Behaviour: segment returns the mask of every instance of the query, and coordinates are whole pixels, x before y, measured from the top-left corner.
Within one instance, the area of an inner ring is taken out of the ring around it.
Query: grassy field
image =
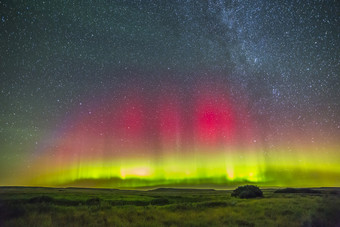
[[[56,188],[36,188],[0,187],[0,226],[267,226],[340,226],[340,189],[336,188],[318,189],[322,193],[302,193],[298,191],[285,193],[274,193],[274,189],[263,189],[264,198],[242,199],[231,197],[231,191],[225,190],[199,190],[161,189],[145,191],[98,189]]]

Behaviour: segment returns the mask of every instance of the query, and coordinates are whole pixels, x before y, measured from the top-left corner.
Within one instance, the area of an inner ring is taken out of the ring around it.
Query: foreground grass
[[[240,199],[231,197],[231,191],[187,190],[131,191],[86,189],[60,189],[38,188],[0,188],[0,226],[128,226],[340,226],[340,193],[334,189],[325,189],[316,194],[300,193],[275,193],[271,189],[264,190],[264,198],[248,199]]]

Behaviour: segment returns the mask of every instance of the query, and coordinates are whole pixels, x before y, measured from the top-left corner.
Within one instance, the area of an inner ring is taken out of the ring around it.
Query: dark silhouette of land
[[[180,188],[159,188],[148,190],[125,190],[102,188],[98,189],[90,188],[78,188],[74,187],[66,188],[32,187],[0,187],[0,226],[142,226],[222,226],[340,226],[340,188],[293,188],[281,189],[275,188],[261,188],[264,197],[245,199],[230,196],[234,190],[223,190],[190,188],[186,189]]]

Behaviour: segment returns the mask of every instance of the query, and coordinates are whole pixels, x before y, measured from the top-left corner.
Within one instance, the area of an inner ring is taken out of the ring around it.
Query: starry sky
[[[140,187],[165,185],[224,186],[253,182],[260,185],[295,186],[340,186],[340,4],[337,0],[301,1],[238,0],[202,1],[81,1],[0,1],[0,54],[0,185],[78,186],[101,187]]]

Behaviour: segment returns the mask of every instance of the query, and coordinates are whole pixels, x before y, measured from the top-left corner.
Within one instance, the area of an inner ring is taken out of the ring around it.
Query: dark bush
[[[316,194],[321,193],[320,191],[311,189],[309,188],[287,188],[283,189],[279,189],[274,192],[275,193],[303,193]]]
[[[8,219],[14,218],[18,218],[24,215],[26,212],[25,208],[23,207],[21,203],[12,203],[14,204],[9,203],[1,204],[0,202],[0,226],[2,226],[1,223],[1,221]]]
[[[255,226],[255,224],[247,221],[245,220],[237,220],[236,222],[238,226],[247,226],[251,227]]]
[[[149,205],[148,201],[143,201],[138,200],[134,201],[130,201],[130,205],[141,206],[145,206]]]
[[[244,185],[246,186],[241,186],[236,189],[232,192],[231,196],[235,197],[244,198],[248,198],[263,197],[263,194],[259,187],[251,185]]]
[[[100,201],[101,202],[99,198],[90,198],[92,199],[88,199],[86,202],[86,205],[100,205]]]
[[[334,195],[340,194],[339,192],[335,190],[331,190],[330,192],[329,190],[329,194]]]
[[[110,202],[112,206],[123,206],[127,205],[142,206],[148,206],[150,204],[149,201],[134,200],[128,201],[130,200],[115,200],[117,201],[112,201]]]
[[[83,203],[83,201],[79,200],[75,200],[61,199],[57,199],[59,200],[55,200],[54,203],[55,205],[64,206],[77,206]]]
[[[52,197],[48,196],[36,196],[38,197],[34,197],[30,198],[28,202],[31,203],[51,203],[55,200]]]
[[[169,200],[165,198],[159,198],[151,200],[151,205],[165,205],[169,204]]]

